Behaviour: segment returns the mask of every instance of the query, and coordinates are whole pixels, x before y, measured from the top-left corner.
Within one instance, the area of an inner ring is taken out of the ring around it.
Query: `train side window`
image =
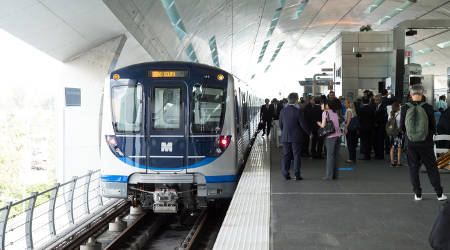
[[[176,130],[180,129],[181,125],[181,88],[173,87],[156,87],[153,89],[152,108],[152,128],[156,130]]]
[[[140,132],[141,128],[142,114],[142,85],[136,85],[134,86],[117,86],[112,88],[111,97],[112,113],[113,121],[113,125],[116,131],[120,133],[135,133]]]

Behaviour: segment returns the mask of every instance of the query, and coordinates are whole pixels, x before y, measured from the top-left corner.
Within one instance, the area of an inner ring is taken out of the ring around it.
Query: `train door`
[[[147,92],[148,108],[149,110],[147,134],[147,166],[155,171],[164,170],[185,171],[187,166],[188,138],[188,105],[187,84],[183,81],[162,81],[158,82],[152,82],[150,91]]]

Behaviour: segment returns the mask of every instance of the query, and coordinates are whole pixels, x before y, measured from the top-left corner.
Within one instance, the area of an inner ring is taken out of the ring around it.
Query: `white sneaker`
[[[415,200],[418,201],[422,200],[422,196],[417,196],[417,194],[415,194]]]
[[[439,202],[440,201],[444,201],[447,200],[447,196],[444,194],[441,195],[441,196],[437,198]]]

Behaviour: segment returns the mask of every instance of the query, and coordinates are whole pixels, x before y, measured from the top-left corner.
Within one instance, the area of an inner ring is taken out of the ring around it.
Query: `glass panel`
[[[141,84],[136,86],[118,86],[112,88],[112,100],[113,122],[114,127],[117,132],[130,132],[134,133],[139,132],[141,128],[142,112],[142,88]]]
[[[162,130],[169,130],[180,129],[181,119],[181,88],[154,88],[153,95],[153,129]]]
[[[193,104],[192,111],[193,115],[192,128],[192,133],[219,133],[221,130],[221,122],[223,114],[224,100],[224,90],[217,88],[208,88],[199,86],[193,87]]]

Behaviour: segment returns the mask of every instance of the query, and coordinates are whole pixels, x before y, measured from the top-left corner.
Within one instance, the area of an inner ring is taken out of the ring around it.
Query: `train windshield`
[[[175,87],[157,87],[153,89],[153,112],[152,116],[153,122],[153,129],[158,130],[177,130],[181,128],[181,88]]]
[[[141,128],[142,112],[142,85],[136,85],[134,86],[117,86],[112,88],[112,103],[113,123],[114,127],[117,132],[126,133],[135,133],[140,132]]]
[[[221,124],[223,119],[224,105],[224,90],[219,88],[213,88],[197,86],[193,88],[192,115],[192,133],[197,134],[206,134],[219,133],[221,130]]]

